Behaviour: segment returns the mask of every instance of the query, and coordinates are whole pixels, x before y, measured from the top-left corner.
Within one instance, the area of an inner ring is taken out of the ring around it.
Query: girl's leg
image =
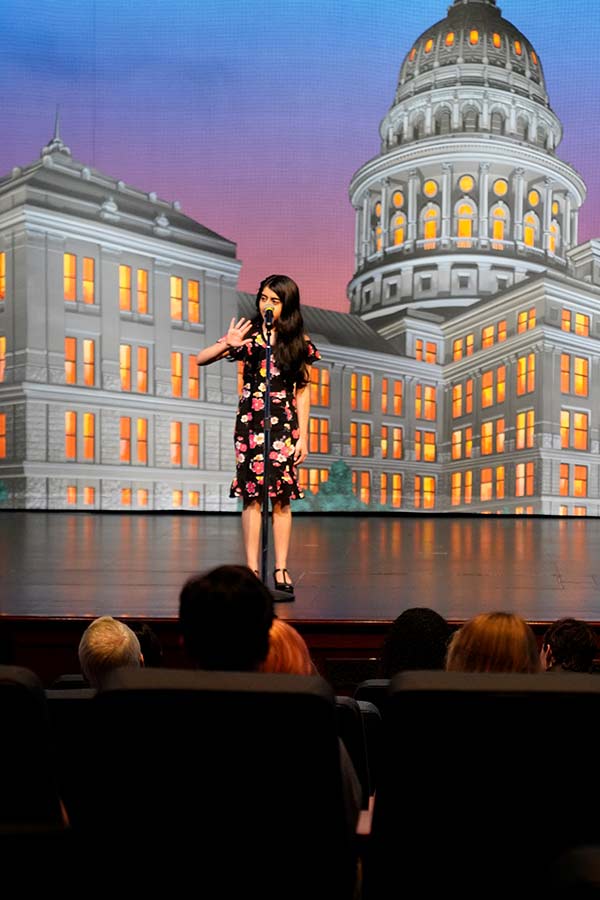
[[[242,514],[242,531],[247,565],[251,570],[260,572],[260,540],[262,523],[261,512],[261,504],[257,501],[251,501],[245,505]]]
[[[287,559],[291,537],[292,523],[292,515],[290,503],[275,502],[273,505],[273,532],[275,563],[275,567],[282,570],[287,568]],[[277,579],[291,583],[291,579],[287,575],[287,573],[280,572]]]

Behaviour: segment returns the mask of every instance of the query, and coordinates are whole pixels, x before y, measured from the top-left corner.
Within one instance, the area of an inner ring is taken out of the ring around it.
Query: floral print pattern
[[[250,336],[252,342],[230,352],[230,358],[243,362],[243,384],[237,414],[234,436],[236,463],[236,474],[230,487],[230,497],[241,497],[247,500],[259,499],[263,497],[265,464],[264,451],[264,405],[266,386],[266,340],[261,331],[253,331]],[[269,496],[285,503],[292,499],[302,499],[303,493],[298,485],[296,467],[293,461],[299,430],[294,384],[278,367],[272,352],[271,359],[271,445],[269,457]],[[308,365],[320,358],[320,353],[307,337]]]

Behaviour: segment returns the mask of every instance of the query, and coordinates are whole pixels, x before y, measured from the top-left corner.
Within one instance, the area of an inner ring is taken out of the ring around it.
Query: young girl
[[[243,385],[235,426],[236,473],[229,495],[243,499],[242,529],[248,567],[258,574],[261,530],[261,509],[264,486],[264,404],[267,334],[265,323],[266,309],[272,310],[271,355],[271,446],[268,463],[270,497],[272,502],[275,561],[274,580],[276,588],[292,593],[293,585],[287,569],[287,556],[290,544],[292,521],[290,500],[303,497],[297,481],[296,466],[303,462],[307,454],[310,399],[310,365],[321,356],[304,331],[298,285],[286,275],[271,275],[261,283],[256,299],[257,312],[253,319],[232,319],[226,336],[197,354],[198,365],[205,365],[225,357],[243,362]]]

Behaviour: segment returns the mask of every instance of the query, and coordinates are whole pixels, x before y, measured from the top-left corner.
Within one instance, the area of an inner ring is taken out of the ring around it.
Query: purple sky
[[[304,303],[347,310],[345,290],[353,270],[354,219],[346,191],[353,172],[379,151],[378,124],[391,104],[400,63],[421,31],[445,15],[450,0],[326,0],[171,0],[4,0],[0,10],[3,51],[0,61],[0,85],[5,125],[0,150],[0,173],[34,160],[51,135],[55,105],[61,104],[62,135],[76,158],[168,200],[179,199],[185,212],[236,243],[243,266],[239,287],[252,291],[268,272],[287,272],[299,282]],[[580,239],[600,234],[600,172],[596,150],[600,95],[594,86],[600,23],[596,0],[504,0],[502,13],[528,36],[543,62],[553,108],[565,124],[565,138],[558,154],[576,166],[588,183],[589,197],[581,218]]]

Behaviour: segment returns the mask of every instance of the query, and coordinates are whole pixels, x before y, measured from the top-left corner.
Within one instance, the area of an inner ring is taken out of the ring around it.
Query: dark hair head
[[[265,287],[269,287],[279,298],[282,304],[281,313],[276,325],[277,335],[277,342],[275,346],[275,357],[282,371],[286,372],[297,388],[307,384],[306,367],[308,357],[303,318],[300,309],[300,293],[297,283],[287,275],[274,274],[267,277],[260,284],[255,301],[257,314],[253,320],[254,325],[260,329],[262,328],[262,318],[259,307],[260,298]]]
[[[390,678],[399,671],[440,669],[444,668],[449,632],[448,624],[440,614],[429,608],[411,608],[406,610],[396,618],[385,639],[381,654],[380,667],[382,677]]]
[[[186,651],[192,660],[201,668],[209,670],[238,671],[254,671],[267,655],[269,647],[269,632],[273,618],[273,601],[270,592],[251,570],[243,566],[223,565],[203,574],[190,577],[184,585],[180,593],[179,621]]]
[[[552,666],[560,666],[566,670],[577,672],[593,672],[593,664],[597,651],[596,639],[593,631],[587,623],[573,618],[562,618],[553,623],[544,634],[542,644],[550,648]]]

